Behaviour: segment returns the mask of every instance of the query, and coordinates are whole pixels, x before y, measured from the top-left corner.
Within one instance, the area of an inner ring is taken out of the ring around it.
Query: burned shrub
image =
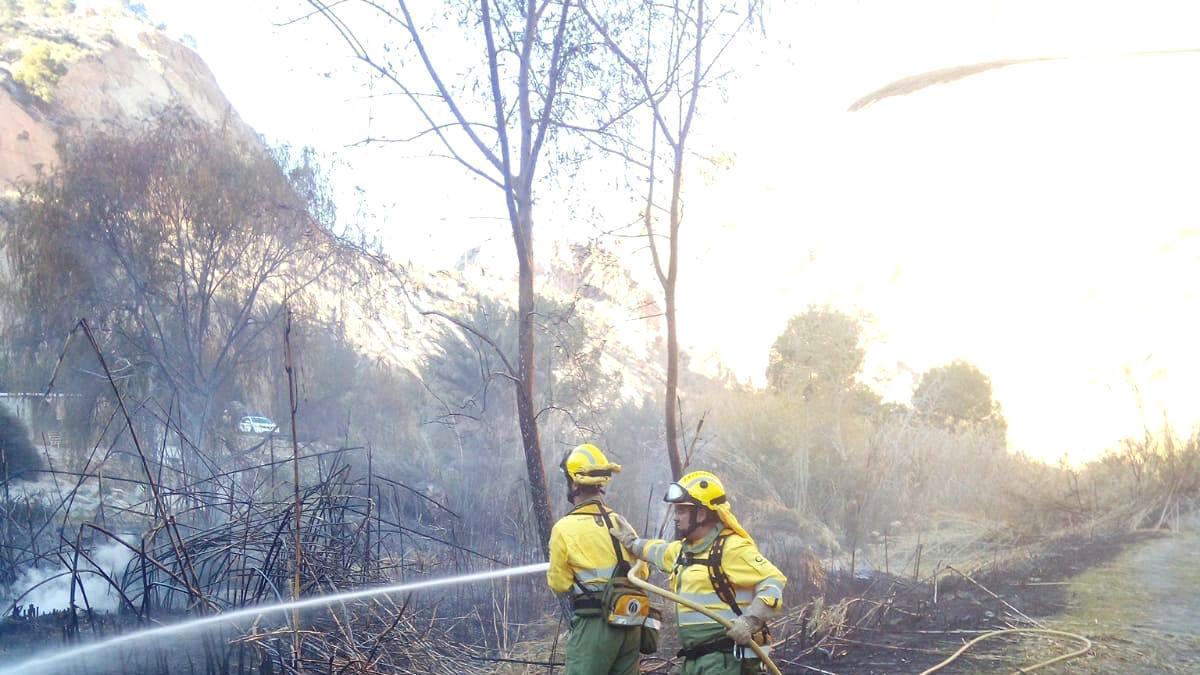
[[[0,476],[12,476],[25,471],[41,469],[42,463],[36,449],[30,441],[28,431],[23,423],[13,414],[0,406]]]

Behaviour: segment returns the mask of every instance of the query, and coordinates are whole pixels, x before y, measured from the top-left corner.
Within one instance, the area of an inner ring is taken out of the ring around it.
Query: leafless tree
[[[518,266],[518,346],[515,360],[492,339],[460,320],[444,316],[481,339],[496,351],[503,364],[503,374],[516,388],[516,406],[532,497],[543,553],[547,552],[551,518],[534,400],[535,264],[533,249],[534,212],[539,173],[563,103],[562,87],[579,76],[573,68],[585,50],[586,23],[571,1],[529,0],[519,1],[481,0],[477,3],[456,3],[441,9],[441,16],[428,22],[414,16],[412,4],[403,0],[387,5],[370,0],[337,3],[309,0],[315,14],[326,19],[360,63],[412,104],[425,127],[410,139],[432,139],[450,159],[499,190],[511,229]],[[447,32],[457,27],[464,44],[454,55],[473,54],[464,70],[442,66],[435,53],[446,45]],[[371,39],[385,32],[383,40]]]
[[[668,455],[673,476],[678,479],[685,468],[679,446],[679,345],[676,319],[680,229],[684,219],[683,201],[685,161],[690,153],[689,142],[702,92],[715,86],[724,74],[718,66],[736,38],[751,26],[760,9],[758,0],[742,3],[712,3],[702,0],[686,3],[636,2],[609,4],[580,0],[581,9],[625,71],[623,85],[615,88],[623,97],[610,96],[606,118],[584,132],[607,138],[623,127],[636,135],[650,133],[649,148],[628,138],[616,139],[621,154],[645,172],[645,205],[641,216],[655,271],[663,290],[667,331],[667,366],[664,414]],[[650,127],[618,124],[643,108],[650,113]],[[665,257],[655,227],[665,210],[667,232]],[[669,200],[665,208],[656,197],[656,189],[661,183],[669,188]],[[659,163],[667,165],[661,176]],[[658,147],[661,139],[666,149]]]

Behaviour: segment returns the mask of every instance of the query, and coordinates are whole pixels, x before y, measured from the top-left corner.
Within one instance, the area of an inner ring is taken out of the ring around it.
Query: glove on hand
[[[621,516],[614,513],[611,518],[613,525],[610,529],[610,533],[625,547],[636,553],[634,550],[634,543],[638,538],[638,534],[634,528]]]
[[[732,627],[726,629],[726,635],[739,645],[748,646],[753,642],[753,635],[761,630],[764,624],[763,620],[747,614],[743,614],[735,619]]]
[[[766,620],[777,612],[766,605],[760,600],[754,599],[746,608],[743,614],[735,619],[733,627],[727,629],[726,634],[738,644],[744,646],[749,646],[753,640],[753,635],[761,631],[766,624]]]

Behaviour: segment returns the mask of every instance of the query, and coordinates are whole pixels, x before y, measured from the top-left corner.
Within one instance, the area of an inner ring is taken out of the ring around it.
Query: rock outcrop
[[[91,125],[134,125],[167,106],[177,105],[187,109],[202,120],[233,129],[236,135],[250,142],[257,142],[257,135],[238,116],[200,56],[140,18],[116,7],[104,12],[78,10],[54,16],[38,15],[10,16],[0,22],[0,42],[5,62],[0,62],[0,182],[7,190],[18,181],[28,180],[53,166],[58,158],[56,146],[62,134]]]

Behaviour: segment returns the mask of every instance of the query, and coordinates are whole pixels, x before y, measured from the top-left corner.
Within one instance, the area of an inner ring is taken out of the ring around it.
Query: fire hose
[[[1029,633],[1051,635],[1073,639],[1081,642],[1083,646],[1073,651],[1034,665],[1020,668],[1015,672],[1020,673],[1028,673],[1047,666],[1084,655],[1092,648],[1092,643],[1084,636],[1068,632],[1042,628],[1013,628],[992,631],[983,634],[964,644],[952,655],[929,669],[923,671],[921,675],[930,675],[950,664],[974,645],[985,640],[1002,635],[1017,633]]]
[[[645,565],[645,561],[638,561],[628,575],[628,580],[636,586],[647,592],[667,599],[701,613],[728,629],[732,627],[733,623],[701,605],[677,594],[649,583],[642,579],[639,575]],[[774,675],[782,675],[780,670],[769,657],[765,648],[752,640],[749,646],[768,671]]]
[[[1002,635],[1017,633],[1035,633],[1053,635],[1077,640],[1084,644],[1081,648],[1035,665],[1019,669],[1018,673],[1027,673],[1053,664],[1072,659],[1087,653],[1093,645],[1086,637],[1072,633],[1041,628],[1018,628],[992,631],[981,635],[963,645],[959,650],[941,662],[924,671],[920,675],[931,675],[953,662],[974,645],[985,640]],[[646,562],[638,560],[628,575],[629,582],[647,592],[677,603],[701,613],[717,622],[726,628],[731,628],[733,623],[701,605],[677,594],[649,583],[641,578],[640,574]],[[752,641],[750,647],[771,675],[782,675],[780,670],[769,657],[766,650],[756,642]]]

